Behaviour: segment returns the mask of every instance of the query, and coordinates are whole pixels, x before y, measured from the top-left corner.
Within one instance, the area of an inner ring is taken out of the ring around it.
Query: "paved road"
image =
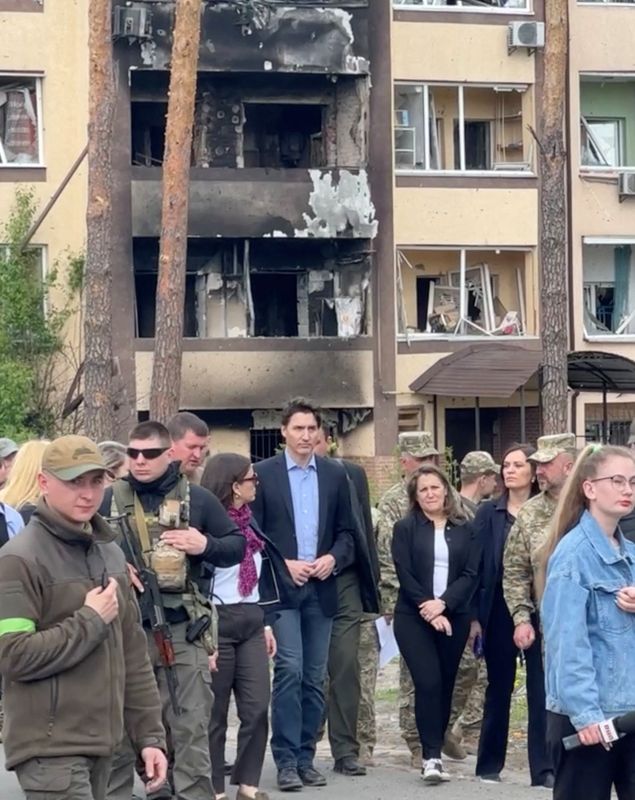
[[[322,762],[329,778],[329,790],[306,790],[299,796],[306,800],[412,800],[413,793],[423,792],[428,798],[436,795],[444,800],[536,800],[551,798],[551,792],[539,789],[531,789],[522,783],[526,777],[521,773],[513,771],[502,785],[483,785],[472,777],[473,759],[469,759],[469,764],[447,765],[454,776],[452,782],[436,787],[423,787],[416,772],[398,767],[378,767],[371,769],[365,778],[347,778],[331,773],[327,762]],[[23,800],[23,796],[13,775],[1,770],[0,775],[0,800]],[[263,778],[263,789],[267,790],[278,799],[284,796],[274,790],[274,770],[269,763]]]

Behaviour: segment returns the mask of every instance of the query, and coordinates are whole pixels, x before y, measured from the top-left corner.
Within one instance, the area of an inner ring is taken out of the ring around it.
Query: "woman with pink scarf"
[[[214,569],[212,599],[218,610],[219,634],[217,669],[212,678],[215,699],[210,722],[209,735],[213,784],[217,800],[225,799],[225,749],[229,700],[233,690],[240,722],[236,757],[229,782],[238,786],[237,800],[268,800],[267,794],[258,789],[268,737],[268,710],[270,698],[269,658],[275,656],[276,644],[271,628],[265,625],[265,609],[269,615],[280,600],[280,592],[291,579],[285,574],[284,560],[255,524],[249,505],[255,499],[258,481],[249,459],[237,454],[223,453],[208,459],[200,484],[217,496],[246,539],[247,545],[244,559],[238,566]]]

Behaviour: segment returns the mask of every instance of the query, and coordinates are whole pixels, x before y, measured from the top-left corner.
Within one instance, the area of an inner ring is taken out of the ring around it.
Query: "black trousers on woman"
[[[450,716],[453,689],[460,660],[469,634],[470,620],[467,614],[456,615],[451,619],[452,637],[437,631],[417,614],[395,612],[394,620],[394,632],[400,650],[413,680],[415,700],[415,717],[424,759],[440,758],[443,740]]]
[[[584,797],[590,800],[610,800],[612,787],[614,786],[619,800],[635,800],[635,735],[631,734],[615,742],[609,752],[601,745],[583,746],[567,752],[562,745],[562,738],[576,732],[567,716],[547,712],[547,740],[555,768],[555,781],[553,800],[579,800]]]
[[[233,690],[240,723],[237,740],[237,753],[230,779],[231,783],[258,786],[261,776],[268,736],[268,709],[270,697],[270,685],[269,664],[264,637],[263,611],[256,603],[218,605],[219,636],[217,672],[212,674],[212,686],[215,697],[209,727],[209,741],[212,769],[212,780],[214,791],[218,794],[225,793],[225,751],[228,709],[231,695]]]
[[[484,639],[484,649],[488,678],[476,769],[476,774],[480,776],[500,773],[504,769],[508,741],[511,701],[516,675],[518,651],[513,641],[514,625],[503,596],[502,587],[498,586],[496,592]],[[528,758],[532,785],[542,785],[548,774],[552,772],[552,763],[545,744],[546,726],[544,675],[541,638],[538,622],[535,618],[532,622],[536,631],[536,642],[525,652],[526,666],[528,716]]]

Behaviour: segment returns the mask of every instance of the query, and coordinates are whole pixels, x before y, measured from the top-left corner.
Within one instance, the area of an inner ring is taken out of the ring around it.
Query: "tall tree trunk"
[[[84,385],[86,434],[97,441],[112,438],[114,431],[114,417],[112,397],[112,347],[111,324],[112,273],[111,266],[112,190],[112,136],[115,96],[114,92],[111,9],[111,0],[90,0],[88,5],[89,23],[89,98],[88,155],[87,252],[85,270],[85,312],[84,316],[85,362]]]
[[[568,11],[567,0],[545,0],[546,44],[544,52],[544,96],[538,100],[542,107],[542,127],[539,142],[540,192],[540,272],[541,280],[540,299],[541,333],[543,351],[541,405],[543,434],[566,432],[568,419],[567,396],[568,313],[567,216],[567,154],[565,144],[565,125],[567,86],[568,36]]]
[[[150,403],[150,417],[164,422],[179,410],[185,292],[189,177],[202,6],[200,0],[176,0],[163,172],[163,198],[158,282],[156,302],[156,331]]]

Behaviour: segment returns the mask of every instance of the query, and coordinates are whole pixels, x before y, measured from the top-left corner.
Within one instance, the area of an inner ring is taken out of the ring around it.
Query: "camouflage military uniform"
[[[542,492],[529,500],[522,506],[510,531],[505,547],[503,559],[503,587],[504,597],[515,626],[531,622],[531,616],[537,609],[534,581],[541,568],[540,549],[544,545],[558,501],[546,492]]]
[[[360,678],[361,690],[357,728],[357,740],[360,746],[360,759],[369,760],[372,756],[376,740],[375,695],[379,657],[379,642],[375,622],[378,615],[365,613],[361,619],[359,650]]]

